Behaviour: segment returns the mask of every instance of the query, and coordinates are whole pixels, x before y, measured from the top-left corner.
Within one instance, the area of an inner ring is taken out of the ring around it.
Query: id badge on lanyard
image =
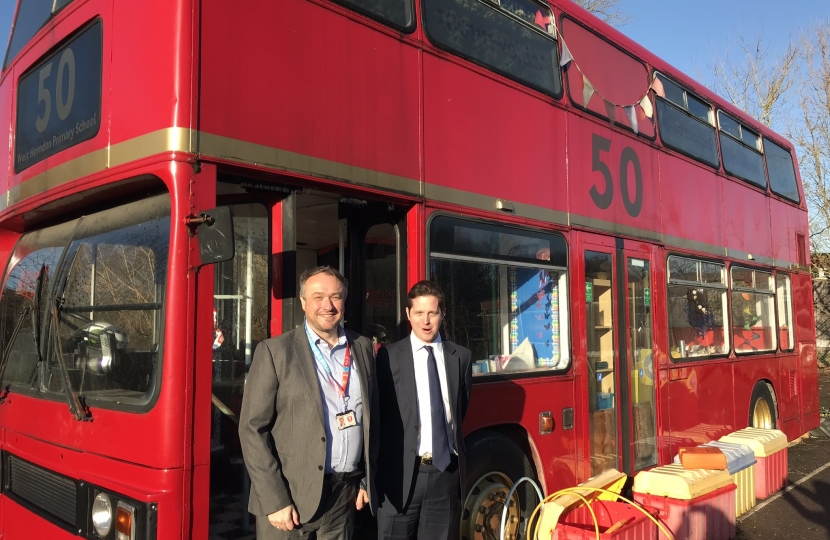
[[[335,415],[337,426],[340,431],[357,425],[356,416],[355,412],[347,407],[349,398],[347,393],[351,369],[351,349],[347,341],[343,366],[343,372],[340,384],[336,381],[332,372],[329,366],[324,359],[322,354],[306,327],[306,329],[315,359],[327,374],[332,382],[336,387],[340,396],[343,400],[344,408],[344,412]]]
[[[344,412],[335,415],[337,427],[341,431],[357,425],[356,416],[355,412],[347,407],[349,398],[347,393],[351,370],[351,348],[347,342],[343,366],[343,372],[340,383],[336,380],[328,365],[323,358],[319,350],[316,351],[315,357],[317,361],[328,375],[330,379],[337,389],[339,394],[343,401]]]
[[[334,381],[343,400],[345,411],[335,416],[338,428],[340,431],[357,425],[355,412],[347,408],[348,398],[346,394],[350,377],[351,367],[351,358],[350,347],[347,342],[343,367],[343,373],[340,384]]]

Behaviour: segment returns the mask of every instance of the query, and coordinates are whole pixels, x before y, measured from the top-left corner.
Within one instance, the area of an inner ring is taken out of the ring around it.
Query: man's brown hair
[[[344,288],[344,295],[343,299],[345,300],[348,292],[348,281],[338,270],[326,265],[327,266],[319,266],[305,270],[302,273],[299,280],[299,295],[301,298],[305,298],[305,284],[309,278],[319,274],[326,274],[336,278]]]
[[[435,282],[427,280],[422,280],[415,284],[409,291],[407,301],[407,308],[411,308],[415,298],[423,296],[435,296],[438,300],[438,306],[442,313],[445,309],[445,298],[442,288]]]

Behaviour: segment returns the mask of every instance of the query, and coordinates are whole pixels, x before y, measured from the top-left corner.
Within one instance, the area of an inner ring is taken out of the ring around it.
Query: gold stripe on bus
[[[10,189],[0,201],[0,211],[37,194],[110,168],[153,155],[168,152],[192,152],[197,146],[200,155],[270,168],[419,196],[425,199],[489,211],[496,211],[496,197],[466,191],[381,172],[245,141],[183,128],[166,128],[119,143],[107,148],[94,151],[47,170]],[[791,268],[790,262],[754,254],[751,260],[745,252],[603,220],[564,212],[529,204],[512,202],[514,211],[510,214],[545,222],[589,228],[600,232],[629,236],[663,244],[667,247],[696,251],[722,258],[727,256],[782,268]]]
[[[426,199],[487,211],[497,211],[496,203],[498,199],[497,197],[470,192],[436,184],[426,183],[424,189]],[[550,209],[544,207],[510,201],[514,211],[508,214],[561,225],[568,226],[568,213]]]
[[[571,214],[571,225],[574,226],[598,230],[607,233],[612,233],[625,236],[630,236],[644,239],[650,241],[661,243],[663,242],[663,236],[661,233],[629,226],[622,224],[584,216]]]
[[[51,168],[28,179],[17,186],[12,187],[8,192],[1,210],[40,193],[105,170],[149,156],[170,151],[188,152],[191,144],[191,130],[184,128],[166,128],[88,153]]]
[[[267,146],[202,132],[199,135],[199,153],[204,155],[292,172],[341,181],[393,191],[410,195],[421,196],[421,184],[418,180],[363,168]]]
[[[110,146],[110,154],[109,167],[115,167],[142,158],[165,152],[177,152],[190,153],[195,145],[191,143],[195,132],[187,128],[177,128],[173,127],[156,131]]]
[[[758,264],[788,268],[789,264],[786,261],[778,260],[768,257],[756,254],[751,254],[752,258],[750,260],[750,254],[751,253],[731,248],[727,248],[727,252],[728,256],[734,259],[743,260],[749,265]]]
[[[104,148],[89,153],[56,166],[34,176],[16,186],[10,188],[8,195],[8,204],[13,205],[40,193],[50,190],[70,182],[99,172],[107,168],[108,149]]]
[[[663,234],[659,232],[652,231],[594,218],[572,215],[571,224],[575,226],[598,230],[606,233],[610,232],[615,234],[639,238],[669,246],[706,253],[719,257],[725,257],[727,252],[724,247],[673,236]]]

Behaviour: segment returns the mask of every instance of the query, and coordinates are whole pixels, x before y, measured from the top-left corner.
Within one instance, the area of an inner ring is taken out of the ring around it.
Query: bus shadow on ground
[[[790,506],[797,511],[802,518],[824,529],[825,533],[824,537],[830,539],[830,483],[821,480],[803,484],[783,494],[782,498]]]

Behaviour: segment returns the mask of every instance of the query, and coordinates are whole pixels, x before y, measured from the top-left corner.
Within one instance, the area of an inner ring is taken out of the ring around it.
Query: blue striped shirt
[[[363,458],[363,402],[358,373],[354,348],[351,351],[351,361],[350,376],[346,393],[348,399],[346,405],[332,377],[340,384],[342,379],[347,341],[345,333],[340,327],[338,343],[332,348],[310,328],[306,322],[305,327],[311,348],[315,358],[315,365],[322,398],[326,435],[326,461],[325,470],[327,474],[342,472],[352,472],[359,469]],[[336,415],[348,409],[354,410],[357,426],[339,430],[337,426]]]

